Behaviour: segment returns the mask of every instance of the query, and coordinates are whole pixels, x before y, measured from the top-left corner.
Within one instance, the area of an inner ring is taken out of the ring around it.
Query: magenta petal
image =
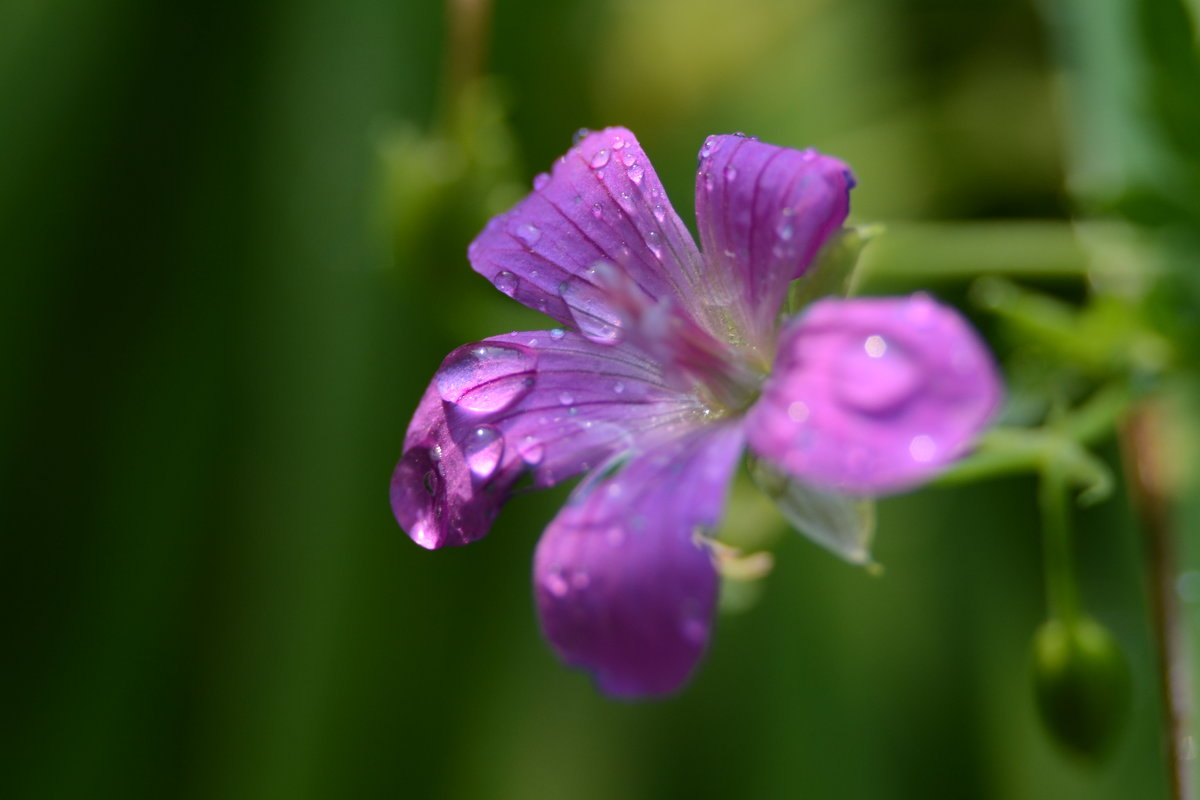
[[[538,486],[549,486],[585,471],[648,437],[667,436],[703,412],[696,398],[666,386],[660,368],[631,346],[597,344],[575,333],[557,330],[508,334],[458,348],[446,357],[426,392],[408,430],[403,454],[392,477],[391,498],[396,519],[417,543],[429,548],[467,544],[485,535],[518,476],[529,470]]]
[[[709,136],[701,150],[696,186],[696,214],[704,256],[713,271],[730,276],[729,292],[741,299],[743,322],[753,344],[762,345],[769,341],[790,282],[804,273],[823,244],[843,224],[849,209],[849,191],[855,183],[848,167],[840,161],[811,150],[800,151],[768,144],[742,136]]]
[[[957,312],[920,293],[911,297],[819,301],[783,330],[772,374],[764,384],[762,396],[747,414],[746,430],[751,449],[802,481],[850,494],[877,494],[902,490],[924,481],[967,450],[998,408],[1002,390],[996,367],[983,342]]]
[[[741,452],[743,439],[738,425],[702,427],[637,455],[612,476],[591,479],[580,486],[543,535],[536,552],[534,570],[535,592],[544,633],[564,661],[589,670],[605,693],[627,697],[662,695],[682,687],[707,647],[716,599],[717,578],[710,554],[699,532],[716,524],[724,504],[729,480]]]
[[[671,206],[658,177],[633,134],[622,128],[610,128],[586,135],[556,163],[548,176],[539,176],[534,191],[508,212],[491,220],[467,250],[472,267],[512,298],[569,326],[587,329],[588,319],[580,320],[571,312],[571,306],[587,314],[590,282],[586,272],[598,263],[609,263],[623,270],[652,298],[675,295],[690,304],[693,297],[687,288],[701,272],[699,254],[690,233]]]

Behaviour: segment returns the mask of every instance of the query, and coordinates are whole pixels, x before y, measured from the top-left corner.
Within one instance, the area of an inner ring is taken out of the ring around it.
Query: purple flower
[[[709,136],[700,152],[696,199],[700,249],[671,205],[644,152],[629,130],[614,128],[585,135],[513,210],[492,220],[467,250],[471,265],[506,295],[557,320],[563,327],[497,336],[458,348],[446,358],[420,402],[390,485],[396,519],[417,543],[430,549],[482,538],[521,475],[543,487],[586,474],[537,546],[533,579],[543,631],[564,661],[591,671],[604,692],[625,697],[673,692],[685,682],[708,645],[719,581],[704,534],[717,524],[733,472],[746,449],[762,464],[788,514],[854,561],[862,556],[822,529],[823,521],[853,513],[854,498],[904,490],[925,480],[968,448],[999,402],[1000,384],[989,353],[959,314],[927,297],[820,300],[790,320],[779,317],[788,289],[845,221],[853,179],[845,164],[816,152],[786,149],[741,136]]]

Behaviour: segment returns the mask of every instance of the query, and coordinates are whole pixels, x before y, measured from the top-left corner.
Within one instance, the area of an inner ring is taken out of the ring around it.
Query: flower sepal
[[[852,496],[818,489],[798,481],[777,470],[764,460],[751,456],[747,459],[750,474],[756,485],[775,502],[778,509],[795,529],[819,545],[852,564],[878,569],[870,554],[870,546],[875,530],[875,505],[872,499]]]

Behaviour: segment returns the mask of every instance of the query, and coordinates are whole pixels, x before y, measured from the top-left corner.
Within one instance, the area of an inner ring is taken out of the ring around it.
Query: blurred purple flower
[[[543,487],[587,473],[537,545],[533,578],[543,631],[563,660],[591,671],[604,691],[621,697],[668,693],[683,685],[708,645],[719,581],[705,534],[718,523],[732,473],[746,447],[807,503],[899,491],[914,486],[965,451],[997,406],[1001,387],[988,352],[958,313],[927,298],[823,299],[781,324],[780,312],[790,284],[811,266],[819,249],[844,223],[853,179],[845,164],[819,153],[772,146],[744,136],[710,136],[702,147],[696,185],[699,250],[633,135],[623,128],[586,134],[513,210],[492,220],[467,250],[471,265],[506,295],[557,320],[563,328],[502,335],[458,348],[446,358],[420,402],[390,485],[394,515],[413,539],[426,548],[465,544],[483,537],[520,475]]]

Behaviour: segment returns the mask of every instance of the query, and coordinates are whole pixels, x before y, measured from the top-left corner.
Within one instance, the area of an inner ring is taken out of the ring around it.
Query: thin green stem
[[[1061,620],[1068,626],[1074,625],[1080,618],[1082,609],[1074,569],[1069,510],[1068,505],[1069,490],[1067,477],[1060,465],[1051,460],[1043,464],[1039,486],[1039,501],[1043,525],[1044,569],[1047,596],[1052,616]]]

